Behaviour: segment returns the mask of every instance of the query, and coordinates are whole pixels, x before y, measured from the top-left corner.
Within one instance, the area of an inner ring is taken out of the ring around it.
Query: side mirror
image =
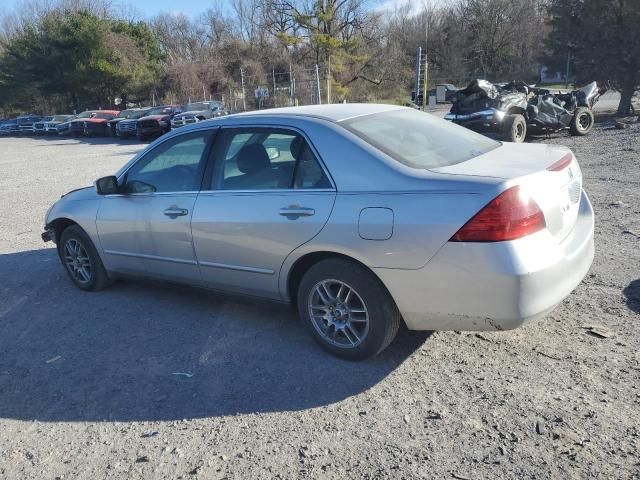
[[[272,160],[276,159],[280,157],[280,152],[278,148],[274,147],[267,147],[266,150],[270,160]]]
[[[99,179],[95,181],[95,187],[98,194],[101,195],[115,194],[118,193],[118,186],[117,177],[113,176],[106,176]]]

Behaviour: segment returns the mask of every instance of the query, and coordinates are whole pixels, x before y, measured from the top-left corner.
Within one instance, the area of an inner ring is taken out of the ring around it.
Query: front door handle
[[[279,209],[279,214],[287,217],[293,219],[302,216],[313,216],[315,213],[315,209],[311,208],[296,206],[292,206],[288,207]]]
[[[164,215],[165,215],[173,219],[174,219],[180,216],[184,216],[188,214],[188,210],[186,209],[174,207],[171,207],[163,211]]]

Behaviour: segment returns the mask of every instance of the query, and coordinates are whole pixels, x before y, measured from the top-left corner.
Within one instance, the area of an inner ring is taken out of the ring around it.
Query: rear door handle
[[[288,217],[294,217],[296,218],[302,216],[312,216],[315,214],[315,210],[312,208],[294,206],[290,207],[282,208],[278,211],[280,215]]]
[[[174,219],[180,216],[184,216],[188,214],[188,210],[186,209],[174,207],[171,207],[163,211],[164,215],[165,215],[173,219]]]

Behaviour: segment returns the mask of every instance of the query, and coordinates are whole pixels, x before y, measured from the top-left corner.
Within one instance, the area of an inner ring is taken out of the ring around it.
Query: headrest
[[[290,152],[293,158],[297,159],[300,153],[301,148],[304,144],[304,140],[302,136],[297,136],[291,141],[290,146]]]
[[[267,152],[263,145],[258,143],[245,144],[238,152],[236,155],[236,161],[238,169],[245,174],[257,172],[270,167],[271,162]]]

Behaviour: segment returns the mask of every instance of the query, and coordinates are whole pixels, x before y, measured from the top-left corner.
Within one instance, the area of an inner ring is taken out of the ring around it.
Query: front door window
[[[203,131],[178,136],[162,143],[148,153],[127,171],[125,189],[127,193],[174,192],[197,191],[199,187],[204,153],[212,131]]]

